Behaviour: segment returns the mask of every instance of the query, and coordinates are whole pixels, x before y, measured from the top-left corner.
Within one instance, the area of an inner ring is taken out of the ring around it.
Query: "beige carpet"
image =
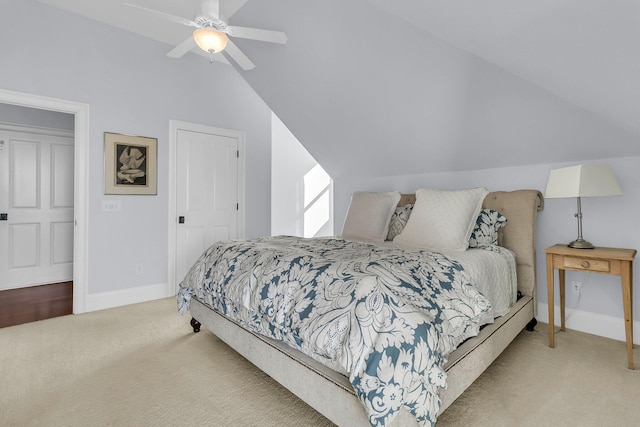
[[[193,334],[188,324],[190,317],[176,315],[174,298],[75,316],[67,316],[29,324],[0,329],[0,426],[331,426],[330,422],[258,370],[208,332]],[[546,325],[538,325],[538,332],[522,333],[509,348],[469,390],[441,415],[437,426],[635,426],[640,424],[640,371],[626,370],[626,355],[624,343],[570,331],[556,336],[556,349],[548,349]]]

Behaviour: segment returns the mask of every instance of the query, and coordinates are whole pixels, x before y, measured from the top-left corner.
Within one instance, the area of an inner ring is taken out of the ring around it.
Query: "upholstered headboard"
[[[529,295],[536,299],[536,250],[535,241],[537,212],[542,210],[544,206],[544,198],[539,190],[517,190],[508,192],[504,191],[491,192],[486,196],[482,207],[497,210],[507,218],[507,224],[499,231],[499,244],[509,249],[515,253],[517,266],[518,290],[524,294]],[[415,202],[415,194],[403,194],[400,200],[399,206]]]

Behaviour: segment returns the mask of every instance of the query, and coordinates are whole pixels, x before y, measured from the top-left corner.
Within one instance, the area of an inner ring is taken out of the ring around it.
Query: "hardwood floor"
[[[73,309],[73,281],[67,282],[0,291],[0,328],[64,315],[71,314]]]

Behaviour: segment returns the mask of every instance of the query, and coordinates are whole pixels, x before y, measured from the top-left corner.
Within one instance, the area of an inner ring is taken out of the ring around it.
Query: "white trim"
[[[86,312],[86,306],[88,279],[88,264],[89,260],[88,251],[89,222],[88,207],[89,130],[89,105],[81,103],[0,89],[0,102],[26,107],[35,108],[74,114],[75,118],[74,135],[74,220],[75,224],[74,239],[73,296],[73,314]]]
[[[166,282],[158,284],[135,287],[128,289],[91,294],[86,295],[86,304],[87,312],[117,307],[150,301],[165,298],[167,297],[166,292],[167,286]]]
[[[168,238],[168,261],[167,265],[168,271],[167,295],[175,295],[177,291],[176,264],[177,224],[177,216],[176,171],[177,167],[176,163],[177,159],[176,155],[177,135],[178,130],[185,130],[193,132],[227,136],[238,140],[239,157],[238,162],[238,199],[239,203],[238,220],[238,238],[244,238],[245,232],[244,164],[245,133],[241,131],[219,128],[176,120],[169,120],[169,200],[168,207],[169,211]]]
[[[565,308],[565,328],[574,330],[604,337],[624,342],[626,342],[625,325],[624,319],[580,310]],[[538,303],[537,320],[545,323],[549,323],[548,308],[548,304],[544,303]],[[640,344],[640,322],[633,321],[634,335],[633,340],[634,344]],[[559,306],[555,306],[554,317],[554,323],[558,328],[560,325],[560,310]]]
[[[8,131],[26,133],[52,136],[74,138],[74,132],[71,130],[60,129],[37,126],[15,124],[11,123],[4,122],[0,122],[0,129]]]

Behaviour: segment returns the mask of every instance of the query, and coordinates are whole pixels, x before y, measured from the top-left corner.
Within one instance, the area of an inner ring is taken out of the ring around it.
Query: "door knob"
[[[6,213],[0,213],[0,221],[7,221],[8,219],[8,214]]]
[[[179,216],[178,221],[180,224],[184,224],[185,222],[185,217],[183,216]]]

